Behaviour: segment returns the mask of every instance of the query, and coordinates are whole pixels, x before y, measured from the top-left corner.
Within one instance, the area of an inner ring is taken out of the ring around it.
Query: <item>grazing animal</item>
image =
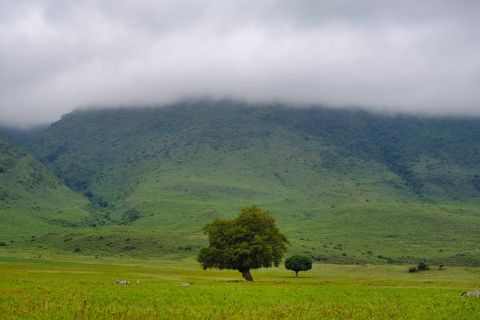
[[[138,279],[136,282],[137,285],[140,285],[141,283],[140,279],[139,281]]]
[[[480,297],[480,291],[466,291],[468,292],[463,292],[461,295],[461,296],[466,297]]]
[[[128,280],[123,280],[117,279],[116,282],[116,284],[123,285],[129,285],[130,283],[130,281]]]

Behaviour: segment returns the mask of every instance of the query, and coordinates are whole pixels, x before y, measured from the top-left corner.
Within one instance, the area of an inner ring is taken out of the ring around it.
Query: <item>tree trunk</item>
[[[298,273],[300,272],[296,271],[295,270],[296,277],[298,277]]]
[[[250,273],[250,270],[248,269],[244,270],[239,270],[242,274],[242,276],[245,280],[249,282],[253,282],[253,278]]]

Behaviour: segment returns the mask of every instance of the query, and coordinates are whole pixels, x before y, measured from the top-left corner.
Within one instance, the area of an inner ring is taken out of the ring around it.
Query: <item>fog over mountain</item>
[[[0,2],[0,124],[25,126],[54,121],[75,107],[160,104],[191,96],[229,97],[255,101],[280,101],[298,104],[321,104],[335,107],[356,106],[374,110],[440,115],[480,115],[480,44],[478,40],[480,2],[472,0],[403,1],[355,0],[333,1],[311,0],[289,1],[260,0],[255,2],[210,0],[206,1],[183,0],[169,1],[140,0],[135,2],[119,0],[89,1],[5,0]]]

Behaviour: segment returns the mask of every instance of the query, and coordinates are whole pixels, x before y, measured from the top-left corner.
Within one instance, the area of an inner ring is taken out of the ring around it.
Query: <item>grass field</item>
[[[434,319],[480,319],[480,298],[461,298],[461,291],[480,289],[480,268],[448,267],[444,270],[433,269],[427,272],[412,274],[406,272],[408,266],[378,265],[339,265],[315,264],[312,270],[295,279],[294,274],[281,268],[254,270],[255,283],[246,283],[242,281],[239,273],[234,271],[204,271],[192,260],[180,260],[168,261],[109,258],[101,259],[83,256],[60,256],[51,255],[39,257],[37,253],[9,253],[5,250],[0,252],[0,318],[5,319],[200,319]],[[133,285],[123,286],[114,284],[116,278],[131,280]],[[189,282],[190,286],[180,286],[184,282]],[[140,285],[135,284],[135,280],[142,280]]]

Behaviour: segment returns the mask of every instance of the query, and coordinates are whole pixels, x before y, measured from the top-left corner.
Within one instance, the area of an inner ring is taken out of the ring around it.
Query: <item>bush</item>
[[[425,271],[430,269],[428,265],[424,262],[420,262],[417,267],[418,270],[421,271]]]
[[[409,268],[408,272],[411,273],[422,271],[426,271],[430,269],[430,267],[425,262],[421,262],[416,266],[418,267],[413,267]],[[443,266],[443,264],[441,268],[440,266],[440,270]]]
[[[289,270],[291,270],[295,272],[296,276],[298,276],[298,272],[310,270],[312,267],[312,259],[308,257],[304,256],[300,256],[296,255],[286,259],[285,264],[285,268]]]
[[[122,224],[128,224],[133,222],[137,220],[141,217],[141,213],[138,211],[133,209],[125,212],[122,215]]]

